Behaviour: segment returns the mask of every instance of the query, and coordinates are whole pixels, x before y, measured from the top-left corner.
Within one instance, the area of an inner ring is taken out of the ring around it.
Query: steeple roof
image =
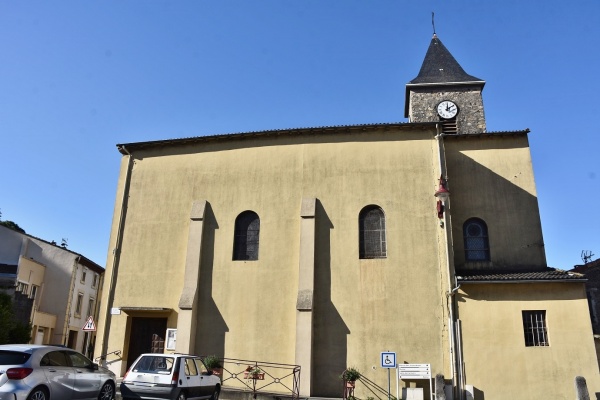
[[[418,76],[406,84],[405,99],[405,117],[409,117],[409,105],[411,88],[417,87],[471,85],[476,86],[482,89],[486,81],[468,74],[464,70],[444,45],[434,32],[434,34],[420,70]]]
[[[471,75],[467,74],[444,45],[438,37],[434,34],[419,73],[417,77],[409,82],[409,84],[438,84],[461,83],[477,83],[482,84],[486,82]]]

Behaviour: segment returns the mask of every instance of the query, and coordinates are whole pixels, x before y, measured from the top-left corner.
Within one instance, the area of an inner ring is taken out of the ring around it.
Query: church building
[[[429,366],[431,379],[398,379],[398,395],[422,391],[424,399],[434,399],[431,381],[443,374],[448,395],[454,398],[507,399],[572,399],[576,376],[585,377],[590,393],[600,392],[600,381],[583,275],[554,269],[547,266],[527,131],[487,131],[482,95],[485,81],[466,73],[435,34],[417,76],[406,85],[405,116],[409,122],[272,130],[120,144],[121,162],[95,356],[121,351],[121,359],[110,360],[110,368],[121,377],[139,354],[152,351],[188,353],[299,366],[299,397],[343,397],[340,373],[352,366],[363,374],[353,393],[358,399],[373,396],[366,383],[388,389],[388,370],[380,364],[382,352],[395,353],[397,365]],[[394,369],[392,395],[397,395]]]

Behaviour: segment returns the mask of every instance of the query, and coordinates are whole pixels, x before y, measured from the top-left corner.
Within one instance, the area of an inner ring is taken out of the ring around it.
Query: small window
[[[16,351],[4,350],[0,350],[0,365],[15,365],[24,364],[31,356],[31,354]]]
[[[83,300],[83,293],[78,293],[77,301],[75,310],[75,314],[76,316],[80,316],[81,315],[81,311]]]
[[[378,206],[373,205],[363,208],[359,215],[359,259],[385,258],[387,255],[386,230],[385,216],[382,209]]]
[[[96,288],[97,287],[98,279],[98,274],[96,273],[93,274],[92,288]]]
[[[151,355],[149,356],[142,356],[136,364],[134,365],[132,370],[135,372],[142,372],[151,373],[155,372],[164,373],[170,373],[173,366],[174,360],[172,357],[158,356]]]
[[[78,368],[92,368],[92,362],[86,357],[78,353],[74,352],[67,352],[68,355],[72,366]]]
[[[490,253],[487,226],[483,220],[476,218],[471,218],[464,223],[463,228],[465,252],[465,257],[466,261],[490,261]]]
[[[92,316],[93,318],[94,314],[94,305],[95,299],[91,298],[90,298],[88,302],[87,316],[89,317]]]
[[[87,268],[83,268],[82,270],[81,279],[81,283],[85,283],[86,279],[87,272]]]
[[[257,214],[251,211],[245,211],[236,218],[235,225],[235,232],[234,243],[233,260],[258,260],[260,226],[260,220]]]
[[[40,366],[45,367],[66,367],[70,365],[67,360],[66,355],[64,351],[54,351],[48,353],[44,355],[40,362]]]
[[[539,310],[535,311],[522,311],[525,344],[527,347],[538,346],[549,346],[546,323],[546,310]]]
[[[205,365],[201,359],[200,358],[196,358],[195,360],[197,367],[201,374],[205,375],[208,371]]]
[[[184,359],[185,365],[185,372],[187,376],[194,376],[198,375],[198,371],[195,363],[193,358],[186,358]]]

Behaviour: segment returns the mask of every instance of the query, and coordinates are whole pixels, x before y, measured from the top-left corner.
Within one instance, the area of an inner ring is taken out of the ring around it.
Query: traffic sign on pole
[[[96,331],[96,327],[92,316],[89,316],[85,324],[82,329],[84,331]]]
[[[384,368],[396,368],[396,353],[394,352],[381,352],[381,367]]]

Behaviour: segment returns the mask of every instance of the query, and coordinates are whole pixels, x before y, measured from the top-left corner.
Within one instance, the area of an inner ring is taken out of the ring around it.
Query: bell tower
[[[434,34],[420,70],[418,76],[406,84],[405,117],[409,118],[409,122],[443,122],[443,133],[454,134],[474,134],[486,132],[486,126],[482,96],[482,90],[486,82],[466,73],[436,35]]]

